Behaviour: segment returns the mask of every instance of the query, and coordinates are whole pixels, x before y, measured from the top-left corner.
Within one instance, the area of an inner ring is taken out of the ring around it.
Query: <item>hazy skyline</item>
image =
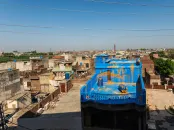
[[[117,49],[137,48],[167,48],[174,47],[174,1],[170,0],[155,0],[151,1],[143,0],[140,1],[136,0],[126,0],[118,1],[123,3],[108,3],[111,2],[118,2],[115,0],[102,0],[106,2],[93,2],[85,0],[29,0],[1,0],[0,5],[0,50],[7,51],[11,51],[15,50],[22,51],[29,51],[33,50],[44,51],[48,51],[52,48],[52,51],[61,50],[79,50],[112,49],[115,43]],[[141,4],[147,4],[147,6],[141,6]],[[126,4],[125,3],[132,3],[132,5]],[[110,11],[110,15],[106,13]]]

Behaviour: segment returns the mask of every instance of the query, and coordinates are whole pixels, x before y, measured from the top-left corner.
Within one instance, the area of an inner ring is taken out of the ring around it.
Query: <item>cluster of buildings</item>
[[[57,55],[53,55],[53,57],[49,59],[47,56],[38,56],[32,57],[27,61],[15,61],[3,63],[0,63],[0,101],[3,105],[6,112],[12,116],[16,113],[20,113],[16,118],[16,119],[23,115],[24,113],[24,109],[32,106],[36,104],[40,104],[39,107],[36,107],[37,111],[41,113],[41,109],[48,105],[52,101],[57,99],[62,93],[66,93],[73,87],[72,80],[75,79],[79,79],[84,78],[89,75],[93,73],[94,61],[90,56],[86,55],[78,54],[74,55],[70,53],[64,53]],[[23,112],[19,112],[22,110]]]
[[[41,109],[46,107],[51,102],[57,99],[61,93],[67,93],[73,86],[73,81],[81,79],[85,79],[94,73],[95,65],[94,59],[96,59],[97,55],[102,53],[107,54],[109,59],[131,59],[140,58],[142,63],[142,75],[146,86],[151,86],[156,85],[161,86],[161,78],[159,74],[155,70],[154,62],[150,59],[149,54],[155,50],[134,50],[116,51],[116,48],[114,46],[114,50],[108,51],[90,51],[74,52],[76,51],[68,52],[58,52],[50,58],[47,56],[38,56],[32,57],[27,61],[15,61],[3,63],[0,63],[0,101],[4,104],[6,111],[9,111],[14,114],[22,109],[26,108],[31,107],[31,110],[41,112]],[[154,58],[158,58],[158,54],[153,54]],[[27,110],[22,112],[19,117],[24,113],[28,112],[28,108]],[[17,51],[15,55],[18,55]]]

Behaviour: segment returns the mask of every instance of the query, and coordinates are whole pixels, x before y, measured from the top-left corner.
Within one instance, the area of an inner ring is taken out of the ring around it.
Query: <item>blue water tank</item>
[[[8,71],[12,71],[12,68],[8,68]]]
[[[138,59],[140,58],[136,59],[136,65],[140,65],[140,59]]]
[[[103,86],[103,79],[104,78],[100,77],[98,79],[98,86],[101,87]]]
[[[80,62],[80,66],[82,66],[82,64],[84,63]]]
[[[70,74],[69,73],[65,73],[65,79],[69,79],[70,78]]]
[[[118,90],[123,93],[125,93],[127,91],[127,87],[123,84],[121,84],[118,86]]]

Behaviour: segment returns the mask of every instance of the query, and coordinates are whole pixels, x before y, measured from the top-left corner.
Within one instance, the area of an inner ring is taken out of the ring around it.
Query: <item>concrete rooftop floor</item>
[[[166,106],[164,105],[168,106],[174,104],[174,94],[172,92],[168,92],[165,90],[161,90],[157,89],[159,90],[151,89],[146,89],[147,97],[148,104],[150,105],[150,116],[151,120],[156,121],[157,127],[158,129],[156,130],[174,130],[174,116],[173,116],[166,111],[164,107]]]
[[[59,97],[59,101],[55,104],[55,108],[50,108],[46,111],[39,117],[40,119],[47,118],[56,118],[56,124],[52,124],[58,126],[60,128],[70,130],[81,130],[81,120],[80,97],[80,89],[83,84],[85,84],[85,82],[83,83],[75,83],[73,84],[73,88],[66,94],[62,94],[60,98]]]
[[[39,117],[31,119],[28,119],[32,122],[38,124],[39,119],[41,123],[40,125],[44,127],[43,128],[47,129],[50,128],[47,123],[42,123],[50,121],[52,123],[48,124],[53,128],[53,127],[57,129],[58,130],[82,130],[81,127],[81,122],[80,103],[80,89],[84,82],[82,83],[74,83],[72,88],[67,94],[63,94],[59,99],[59,101],[55,103],[55,107],[47,110]],[[150,114],[151,120],[155,120],[156,121],[158,130],[174,130],[174,116],[171,115],[165,110],[164,106],[167,105],[173,104],[174,94],[165,90],[159,90],[147,89],[147,97],[148,103],[150,106]],[[30,124],[28,127],[33,125]],[[23,125],[27,127],[25,124]]]

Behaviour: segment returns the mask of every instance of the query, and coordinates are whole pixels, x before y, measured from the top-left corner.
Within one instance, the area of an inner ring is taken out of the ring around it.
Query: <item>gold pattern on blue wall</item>
[[[116,74],[112,72],[111,73],[111,77],[114,77],[122,79],[124,78],[123,74],[122,77],[120,74]],[[107,72],[103,72],[99,74],[98,73],[98,77],[103,76],[107,76]]]
[[[134,76],[134,64],[133,64],[130,66],[131,70],[131,74],[132,80],[131,78],[132,81],[130,82],[133,82]]]

